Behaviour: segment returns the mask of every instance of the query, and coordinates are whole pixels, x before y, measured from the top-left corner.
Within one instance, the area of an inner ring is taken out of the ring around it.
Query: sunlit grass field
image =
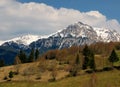
[[[71,77],[65,78],[61,80],[53,82],[28,82],[24,81],[20,82],[10,82],[0,83],[0,87],[120,87],[120,71],[116,70],[112,70],[112,71],[101,72],[93,74],[87,74],[75,77]]]

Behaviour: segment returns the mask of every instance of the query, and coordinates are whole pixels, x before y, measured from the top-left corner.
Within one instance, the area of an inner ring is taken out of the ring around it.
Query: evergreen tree
[[[28,62],[33,62],[34,60],[34,48],[32,48],[32,49],[29,56]]]
[[[5,64],[3,59],[0,59],[0,67],[3,67]]]
[[[83,64],[82,65],[82,69],[87,69],[87,68],[89,61],[89,57],[90,51],[87,45],[85,45],[85,46],[82,53],[83,53],[84,57]]]
[[[88,66],[92,69],[95,70],[95,65],[94,54],[92,50],[87,47],[89,46],[85,45],[85,49],[84,47],[83,52],[84,58],[82,67],[83,69],[87,69],[87,65]]]
[[[87,57],[88,55],[89,57],[90,51],[90,50],[88,46],[86,44],[85,46],[82,53],[83,53],[83,55]]]
[[[21,61],[21,63],[26,63],[27,61],[27,57],[24,51],[20,50],[19,54],[18,55],[18,56]]]
[[[35,54],[35,60],[37,60],[39,56],[39,51],[40,50],[36,49]]]
[[[94,54],[92,50],[91,50],[90,54],[89,65],[92,70],[95,70],[96,67],[94,58]]]
[[[76,65],[79,65],[80,63],[79,54],[77,54],[75,62]]]
[[[113,63],[119,61],[119,59],[114,49],[113,49],[108,59],[110,63],[111,62],[112,63],[112,67],[113,67]]]
[[[82,68],[83,69],[87,69],[88,64],[89,60],[89,58],[85,56],[83,61]]]
[[[10,70],[9,75],[10,81],[13,77],[13,72],[11,71]]]

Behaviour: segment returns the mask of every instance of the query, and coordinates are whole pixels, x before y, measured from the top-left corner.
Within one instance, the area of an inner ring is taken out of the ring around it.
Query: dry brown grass
[[[60,69],[58,69],[62,66],[58,65],[58,64],[54,66],[54,64],[52,65],[50,64],[54,63],[54,62],[50,60],[48,61],[47,61],[46,65],[43,66],[46,66],[47,69],[43,72],[39,71],[41,70],[39,66],[40,62],[28,63],[24,64],[20,64],[18,68],[19,68],[19,74],[17,75],[13,75],[15,76],[11,79],[14,81],[25,81],[23,80],[28,81],[38,81],[47,82],[49,78],[50,80],[51,76],[51,72],[53,71],[48,70],[48,68],[47,63],[49,66],[49,68],[54,68],[56,66],[57,68],[56,70],[57,74],[56,78],[57,80],[63,78],[64,78],[64,76],[68,75],[68,72],[64,71],[64,68]],[[5,67],[1,67],[0,70],[0,82],[1,82],[5,81],[2,79],[6,76],[8,76],[8,73],[11,71],[16,72],[16,66],[7,66]],[[40,77],[40,79],[35,79],[39,77]]]

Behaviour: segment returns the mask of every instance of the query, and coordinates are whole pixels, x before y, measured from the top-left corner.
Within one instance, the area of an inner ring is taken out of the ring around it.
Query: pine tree
[[[10,70],[9,75],[10,81],[13,77],[13,72],[11,71]]]
[[[36,49],[35,54],[35,60],[37,60],[39,56],[39,51],[40,50]]]
[[[79,65],[80,63],[79,54],[77,54],[75,62],[76,65]]]
[[[3,59],[0,59],[0,67],[3,67],[5,64]]]
[[[83,61],[82,68],[83,69],[87,69],[88,64],[89,60],[89,58],[85,56]]]
[[[18,55],[18,56],[21,61],[21,63],[26,63],[27,61],[27,57],[24,51],[20,50],[19,54]]]
[[[110,63],[111,62],[112,63],[112,67],[113,67],[113,63],[119,61],[119,59],[114,49],[113,49],[108,59]]]
[[[85,45],[85,46],[82,53],[83,53],[84,57],[83,64],[82,65],[82,69],[87,69],[87,68],[89,61],[89,57],[90,51],[87,45]]]
[[[86,44],[85,46],[82,53],[83,53],[84,56],[88,56],[90,54],[90,50],[88,46]]]
[[[95,65],[94,54],[92,50],[87,47],[89,46],[85,45],[85,49],[84,47],[83,52],[84,58],[82,68],[85,69],[87,69],[88,65],[91,69],[95,70]]]
[[[33,47],[29,56],[28,62],[33,62],[34,60],[34,49]]]
[[[91,50],[90,54],[89,65],[92,70],[95,70],[96,67],[94,58],[94,54],[92,50]]]

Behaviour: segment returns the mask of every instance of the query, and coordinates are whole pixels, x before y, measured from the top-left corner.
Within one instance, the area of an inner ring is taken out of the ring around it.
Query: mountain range
[[[73,46],[80,46],[86,44],[90,44],[98,42],[108,42],[112,41],[115,42],[119,42],[120,40],[120,35],[117,31],[104,28],[95,28],[81,22],[77,22],[77,23],[72,24],[68,26],[64,29],[60,30],[57,32],[47,36],[31,35],[27,35],[19,37],[9,40],[4,41],[0,41],[0,58],[2,58],[8,61],[5,63],[11,63],[11,61],[13,61],[15,56],[18,52],[21,49],[29,53],[30,49],[33,48],[37,48],[39,49],[41,53],[43,53],[49,50],[54,49],[58,49],[67,48]],[[8,55],[10,55],[9,57],[8,59]]]

